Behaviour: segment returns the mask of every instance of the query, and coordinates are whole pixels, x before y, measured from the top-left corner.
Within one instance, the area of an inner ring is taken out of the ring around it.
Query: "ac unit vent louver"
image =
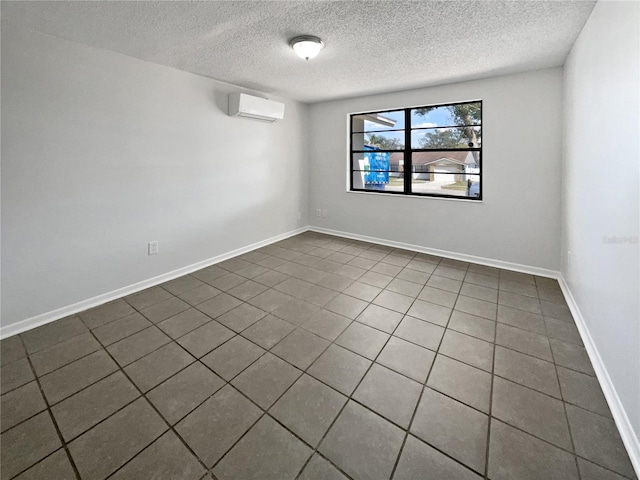
[[[265,121],[272,122],[283,119],[285,106],[283,103],[254,96],[243,93],[233,93],[229,95],[229,116],[235,116],[255,119]]]

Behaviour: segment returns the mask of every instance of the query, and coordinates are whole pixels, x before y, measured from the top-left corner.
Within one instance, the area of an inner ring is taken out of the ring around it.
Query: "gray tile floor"
[[[91,310],[1,341],[1,479],[167,479],[311,480],[330,479],[538,479],[585,480],[636,478],[558,284],[553,280],[308,232]]]

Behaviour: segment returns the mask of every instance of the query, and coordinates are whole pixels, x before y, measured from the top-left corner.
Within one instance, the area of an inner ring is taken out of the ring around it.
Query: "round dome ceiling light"
[[[294,38],[290,40],[289,44],[300,58],[307,60],[315,58],[324,46],[324,44],[319,37],[308,35],[302,35]]]

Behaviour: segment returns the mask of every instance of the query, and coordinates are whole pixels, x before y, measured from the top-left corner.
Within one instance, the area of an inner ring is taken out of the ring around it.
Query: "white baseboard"
[[[640,442],[637,435],[632,426],[602,359],[573,295],[562,273],[560,273],[558,279],[561,289],[569,307],[598,379],[625,447],[637,476],[640,477]]]
[[[400,248],[407,249],[448,258],[552,278],[557,278],[558,272],[550,270],[513,263],[441,250],[384,239],[345,232],[310,226],[305,226],[240,248],[179,269],[126,286],[67,306],[47,312],[4,326],[0,326],[0,339],[6,338],[85,310],[96,307],[114,300],[160,284],[233,257],[279,241],[307,231],[312,231]]]
[[[561,272],[487,258],[430,248],[379,238],[311,226],[309,230],[321,233],[411,250],[453,259],[475,263],[530,274],[557,279],[570,309],[604,394],[612,413],[613,417],[637,476],[640,478],[640,442],[632,426],[609,375],[576,302]]]
[[[267,239],[140,282],[52,311],[48,312],[8,325],[0,327],[0,338],[5,338],[82,311],[165,282],[234,257],[307,231],[311,231],[425,253],[519,272],[557,279],[570,309],[615,421],[636,473],[640,478],[640,443],[623,406],[574,298],[562,274],[556,271],[514,263],[420,246],[406,243],[312,226],[306,226]]]
[[[96,307],[114,300],[163,283],[198,270],[221,262],[228,259],[307,231],[309,227],[305,226],[267,239],[259,242],[236,249],[214,257],[127,286],[51,311],[28,318],[15,323],[0,327],[0,339],[6,338],[85,310]]]
[[[559,272],[552,270],[482,257],[443,250],[384,239],[323,228],[314,226],[310,226],[308,230],[351,239],[352,239],[420,252],[437,256],[509,270],[524,273],[551,278],[558,278]]]

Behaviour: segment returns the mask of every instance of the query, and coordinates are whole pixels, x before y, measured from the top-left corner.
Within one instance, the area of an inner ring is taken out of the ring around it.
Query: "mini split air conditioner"
[[[283,103],[265,99],[242,93],[233,93],[229,95],[229,116],[234,116],[250,118],[265,121],[272,122],[283,119],[285,106]]]

